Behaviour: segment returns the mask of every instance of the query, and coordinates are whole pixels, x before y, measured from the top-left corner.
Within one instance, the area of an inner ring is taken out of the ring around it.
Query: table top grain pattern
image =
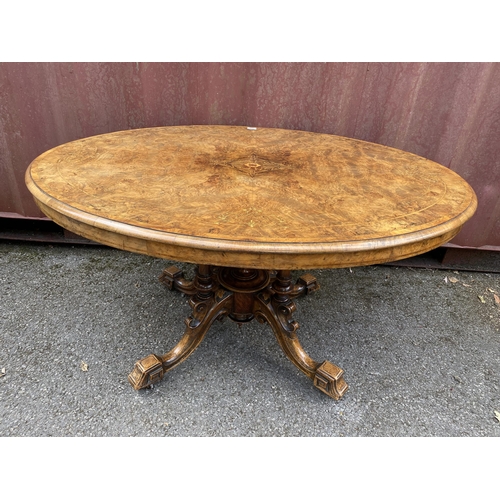
[[[365,265],[404,258],[430,250],[450,240],[475,211],[477,200],[473,190],[458,174],[430,160],[386,146],[338,136],[300,131],[232,126],[180,126],[127,130],[86,138],[61,145],[42,154],[31,163],[26,174],[26,182],[41,210],[61,225],[87,238],[126,250],[192,263],[273,269],[304,269]]]

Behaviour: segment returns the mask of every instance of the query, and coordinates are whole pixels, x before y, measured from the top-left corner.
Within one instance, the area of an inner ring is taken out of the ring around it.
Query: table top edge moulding
[[[184,262],[262,269],[303,269],[349,267],[394,261],[429,251],[452,239],[476,210],[477,199],[472,189],[454,172],[432,161],[385,146],[337,136],[279,129],[249,130],[245,127],[219,126],[188,126],[130,130],[95,136],[61,145],[44,153],[32,162],[26,173],[26,183],[42,212],[62,226],[89,239],[121,249]],[[110,191],[107,209],[114,212],[112,218],[92,207],[105,193]],[[136,220],[135,206],[148,197],[147,188],[152,192],[149,208]],[[186,177],[170,190],[161,188],[161,182],[169,183],[169,175],[180,174]],[[395,190],[401,191],[397,199],[385,203],[378,190],[386,197],[395,179]],[[175,197],[173,209],[151,216],[155,206],[167,205]],[[151,169],[153,180],[149,183],[140,172],[140,168]],[[134,200],[131,194],[139,181],[144,187]],[[178,212],[179,220],[163,227],[162,217],[170,220]],[[130,205],[129,213],[120,213],[120,202]],[[403,186],[403,175],[409,175],[414,185]],[[357,211],[354,226],[348,219],[350,211]],[[371,203],[382,214],[388,214],[385,219],[371,211]],[[264,147],[255,139],[263,131]],[[215,205],[211,213],[204,216],[204,208]],[[315,218],[325,227],[320,230],[314,227]],[[410,199],[413,190],[421,197]],[[285,186],[275,189],[282,178]],[[91,179],[85,186],[84,174]],[[376,228],[371,234],[370,223]],[[190,225],[180,219],[185,216]],[[273,228],[266,233],[264,226]]]

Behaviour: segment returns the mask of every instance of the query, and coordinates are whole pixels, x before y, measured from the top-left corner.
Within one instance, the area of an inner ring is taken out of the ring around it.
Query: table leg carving
[[[194,295],[196,291],[194,284],[194,280],[189,280],[185,279],[183,271],[179,270],[176,266],[170,266],[163,271],[158,280],[163,283],[171,290],[176,290],[181,292],[187,295]]]
[[[299,277],[294,285],[292,290],[290,290],[289,294],[292,299],[318,291],[321,288],[317,280],[311,273],[306,273]],[[270,271],[271,281],[271,285],[276,279],[277,275],[277,271]]]
[[[145,388],[161,381],[165,373],[181,363],[191,355],[202,341],[206,333],[214,321],[228,316],[238,323],[249,321],[254,317],[261,322],[267,322],[271,327],[281,348],[296,367],[313,380],[313,385],[334,399],[340,399],[348,387],[343,378],[343,370],[328,361],[319,363],[310,358],[301,345],[296,334],[299,325],[292,317],[296,307],[292,299],[316,291],[319,287],[314,276],[307,274],[300,277],[296,283],[292,283],[291,271],[268,271],[245,269],[223,268],[218,269],[207,265],[198,265],[192,281],[186,280],[180,270],[174,266],[167,268],[160,278],[171,290],[178,290],[190,296],[189,302],[193,312],[186,320],[186,328],[183,336],[175,347],[162,356],[151,354],[135,363],[134,369],[128,378],[135,390]]]
[[[311,274],[307,273],[299,277],[293,289],[290,293],[290,298],[296,298],[300,296],[305,295],[315,292],[321,288],[318,283],[316,278]]]
[[[332,398],[337,400],[341,398],[348,388],[347,384],[343,378],[343,370],[328,361],[321,363],[314,361],[303,349],[296,334],[299,324],[291,318],[296,306],[290,298],[290,292],[294,290],[288,271],[280,271],[272,286],[272,293],[264,292],[256,296],[254,315],[259,321],[268,323],[274,331],[277,340],[284,353],[296,367],[313,380],[313,385]]]
[[[220,290],[216,291],[209,266],[199,266],[193,283],[197,293],[192,295],[189,301],[192,308],[192,314],[185,320],[186,328],[183,336],[177,345],[163,356],[152,354],[136,362],[133,370],[128,377],[129,383],[137,390],[148,387],[162,380],[165,373],[184,361],[193,353],[200,344],[209,328],[216,319],[220,319],[231,312],[233,296]]]

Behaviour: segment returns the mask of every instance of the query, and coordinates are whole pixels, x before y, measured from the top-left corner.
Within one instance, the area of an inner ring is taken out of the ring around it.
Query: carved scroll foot
[[[184,278],[184,273],[175,266],[170,266],[163,271],[159,278],[159,281],[166,285],[170,290],[176,290],[181,292],[187,295],[193,295],[196,293],[196,289],[194,285],[194,280],[188,280]]]
[[[128,379],[133,388],[137,390],[146,388],[159,382],[162,380],[164,373],[162,361],[159,357],[151,353],[150,355],[135,363],[133,371],[129,374]]]
[[[318,291],[320,288],[316,278],[312,274],[306,273],[298,278],[298,279],[292,290],[290,292],[290,298],[296,298],[303,295],[307,295],[314,292]]]
[[[315,387],[316,387],[329,396],[336,400],[339,400],[347,390],[348,386],[343,377],[344,371],[339,367],[333,364],[328,361],[324,361],[317,369],[313,381]]]

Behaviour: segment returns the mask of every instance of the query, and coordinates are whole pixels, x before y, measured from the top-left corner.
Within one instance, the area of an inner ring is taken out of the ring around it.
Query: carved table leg
[[[337,366],[327,361],[319,363],[311,359],[301,346],[296,334],[299,324],[291,318],[296,308],[291,298],[295,289],[292,283],[290,271],[279,271],[277,276],[268,292],[258,294],[255,302],[254,313],[257,319],[269,323],[273,330],[280,346],[288,358],[306,375],[313,380],[314,386],[334,399],[339,400],[348,388],[347,384],[343,378],[343,370]]]
[[[194,291],[189,301],[192,308],[192,315],[186,319],[186,327],[184,335],[174,348],[162,356],[152,354],[135,363],[134,369],[127,378],[135,390],[145,388],[162,380],[164,373],[181,363],[197,348],[215,319],[224,317],[231,312],[233,298],[231,294],[227,294],[222,291],[216,292],[210,266],[198,266],[193,285]],[[173,276],[179,283],[181,278]]]

